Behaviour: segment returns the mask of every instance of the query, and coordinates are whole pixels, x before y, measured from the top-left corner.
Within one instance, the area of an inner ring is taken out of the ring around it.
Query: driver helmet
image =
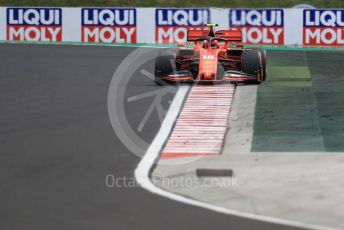
[[[209,47],[209,43],[208,40],[204,40],[203,43],[203,48],[208,48]]]
[[[211,43],[211,48],[218,48],[218,41],[217,40],[213,40]]]

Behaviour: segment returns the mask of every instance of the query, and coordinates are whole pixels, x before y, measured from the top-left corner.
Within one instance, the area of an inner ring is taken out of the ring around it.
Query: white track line
[[[335,229],[332,228],[292,221],[260,215],[253,214],[229,209],[191,199],[187,197],[169,192],[158,187],[153,184],[150,179],[150,173],[153,165],[158,158],[161,151],[170,133],[182,107],[184,99],[189,89],[189,86],[180,86],[172,102],[160,129],[135,170],[135,177],[137,181],[142,187],[151,192],[168,198],[177,201],[187,204],[203,208],[217,212],[230,215],[252,219],[277,224],[286,225],[303,228],[318,230],[324,230]]]

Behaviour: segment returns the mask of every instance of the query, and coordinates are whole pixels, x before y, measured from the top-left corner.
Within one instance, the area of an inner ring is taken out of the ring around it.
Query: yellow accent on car
[[[205,24],[205,26],[210,27],[218,26],[218,24],[214,24],[210,23],[209,24]]]

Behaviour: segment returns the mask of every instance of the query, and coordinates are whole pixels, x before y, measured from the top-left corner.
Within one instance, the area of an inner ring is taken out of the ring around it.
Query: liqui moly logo
[[[344,10],[303,10],[303,45],[320,46],[344,46]]]
[[[255,44],[261,44],[280,45],[284,44],[284,13],[282,9],[251,10],[247,9],[237,9],[229,11],[229,24],[230,28],[242,30],[243,40],[244,43]]]
[[[136,9],[112,8],[83,8],[82,11],[82,42],[93,42],[116,43],[136,43],[137,38],[136,15]]]
[[[205,29],[204,24],[209,23],[210,19],[210,13],[209,9],[156,9],[155,14],[156,25],[155,34],[155,39],[157,43],[179,43],[186,42],[187,38],[187,31],[195,29]]]
[[[59,8],[7,8],[7,40],[22,41],[30,41],[53,42],[62,41],[62,10]]]

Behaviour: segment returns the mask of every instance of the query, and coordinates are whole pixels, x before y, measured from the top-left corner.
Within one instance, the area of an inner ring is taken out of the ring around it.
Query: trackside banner
[[[284,14],[282,9],[255,10],[249,9],[235,9],[229,11],[229,27],[235,29],[241,30],[243,35],[243,42],[251,44],[281,45],[285,44],[284,43]]]
[[[257,44],[278,46],[282,45],[295,46],[344,46],[344,9],[236,9],[214,8],[129,8],[109,7],[105,8],[95,7],[76,8],[42,7],[0,7],[0,40],[17,41],[52,42],[85,42],[108,43],[152,43],[165,44],[184,43],[187,39],[187,31],[205,29],[204,24],[215,23],[220,24],[216,29],[234,29],[242,31],[244,44]]]
[[[103,8],[82,8],[81,11],[81,35],[82,33],[81,42],[96,42],[119,43],[137,43],[137,36],[136,32],[137,28],[136,19],[136,9],[110,8],[105,9]]]
[[[204,29],[204,24],[209,23],[210,21],[210,9],[155,9],[155,43],[179,43],[186,42],[187,34],[187,30],[191,30]]]
[[[55,42],[62,41],[62,8],[7,8],[6,12],[7,16],[7,20],[6,27],[7,33],[6,40],[23,41],[30,41]]]
[[[344,10],[329,10],[303,10],[303,45],[308,46],[344,46]]]

